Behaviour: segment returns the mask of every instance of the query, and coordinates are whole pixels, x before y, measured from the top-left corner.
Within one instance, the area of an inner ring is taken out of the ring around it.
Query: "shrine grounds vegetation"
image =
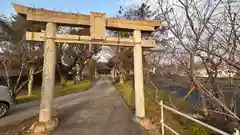
[[[59,84],[58,83],[55,87],[55,97],[63,96],[66,95],[74,93],[81,92],[85,91],[92,87],[94,83],[92,81],[88,80],[84,80],[85,81],[76,82],[78,83],[74,84],[73,81],[69,81],[66,86],[62,86]],[[16,103],[18,104],[27,102],[35,100],[40,100],[41,94],[41,88],[35,88],[37,89],[33,90],[33,94],[30,96],[20,96],[16,98]]]
[[[165,110],[164,111],[164,120],[166,124],[171,126],[174,130],[181,134],[188,135],[210,135],[215,133],[198,124],[192,122],[169,111]],[[155,89],[148,86],[149,87],[145,87],[145,98],[146,116],[149,118],[156,128],[154,130],[150,130],[149,133],[152,134],[160,134],[161,128],[160,120],[161,118],[161,112],[160,107],[156,101],[155,100]],[[164,91],[160,90],[157,95],[161,100],[163,100],[164,104],[182,112],[187,113],[193,113],[191,106],[188,102],[177,98],[173,95],[165,93]],[[120,92],[123,98],[128,105],[131,110],[134,110],[134,94],[132,81],[128,81],[123,84],[116,83],[115,85],[116,87]],[[165,130],[166,134],[167,135],[171,135],[171,133],[167,130]]]

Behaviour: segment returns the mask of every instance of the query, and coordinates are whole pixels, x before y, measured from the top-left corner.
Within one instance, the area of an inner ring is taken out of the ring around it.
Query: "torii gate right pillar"
[[[141,31],[139,30],[134,30],[133,35],[135,41],[134,50],[134,80],[135,98],[135,112],[136,117],[140,118],[144,118],[145,116],[145,111],[144,94],[143,77],[143,65],[142,54],[141,37]]]

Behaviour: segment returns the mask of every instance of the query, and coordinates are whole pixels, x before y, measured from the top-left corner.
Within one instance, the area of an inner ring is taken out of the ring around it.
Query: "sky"
[[[29,6],[37,8],[44,8],[48,9],[53,10],[68,12],[72,12],[85,14],[89,14],[91,12],[89,11],[102,12],[106,12],[107,14],[107,16],[114,16],[117,14],[118,10],[121,5],[130,5],[136,3],[138,3],[142,0],[1,0],[1,3],[0,14],[4,14],[8,16],[15,12],[11,4],[12,3],[23,4],[21,5]]]

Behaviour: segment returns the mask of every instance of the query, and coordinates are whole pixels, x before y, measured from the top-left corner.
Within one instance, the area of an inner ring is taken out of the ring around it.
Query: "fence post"
[[[163,101],[161,99],[160,103],[161,107],[161,125],[162,131],[162,135],[164,135],[164,122],[163,109],[164,109],[163,105]]]

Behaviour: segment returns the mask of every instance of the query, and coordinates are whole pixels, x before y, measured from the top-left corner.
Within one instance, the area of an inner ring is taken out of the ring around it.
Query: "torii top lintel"
[[[12,4],[14,8],[18,14],[26,16],[26,19],[31,21],[44,22],[51,22],[56,23],[60,25],[78,25],[84,27],[89,27],[91,23],[91,16],[89,15],[80,14],[72,13],[61,12],[43,9],[41,8],[34,8],[16,4],[12,2]],[[105,22],[106,20],[106,29],[125,30],[136,30],[134,29],[140,30],[144,32],[150,32],[154,31],[159,27],[161,26],[161,21],[159,20],[127,20],[112,18],[106,17]],[[104,13],[94,13],[96,14],[107,15]],[[95,12],[90,12],[93,13]]]

